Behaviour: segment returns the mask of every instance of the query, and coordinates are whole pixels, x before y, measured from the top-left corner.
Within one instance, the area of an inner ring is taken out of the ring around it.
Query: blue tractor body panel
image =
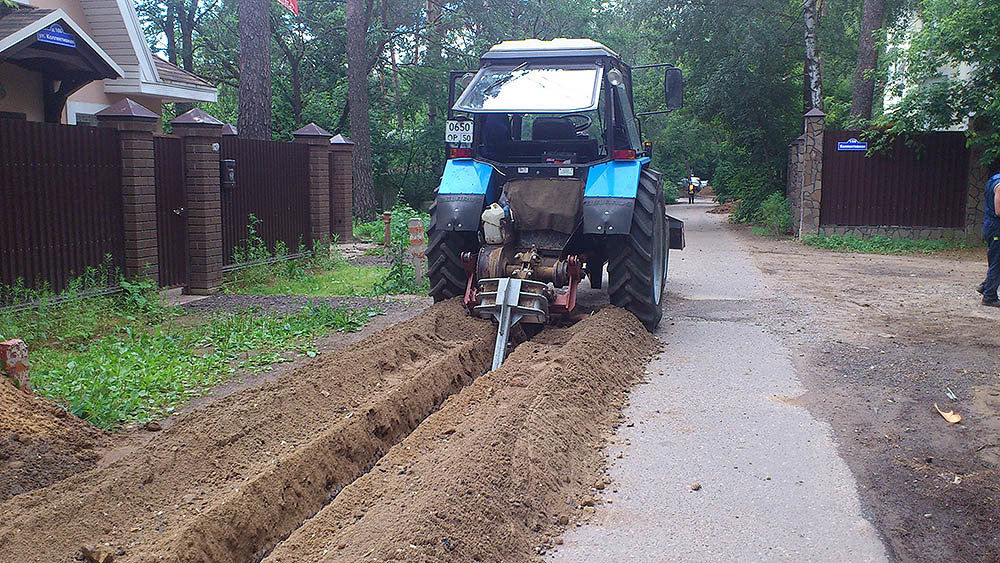
[[[591,166],[588,172],[586,185],[583,197],[607,198],[611,197],[620,198],[635,198],[637,193],[639,178],[642,166],[648,163],[651,159],[644,157],[636,160],[620,161],[610,161]]]
[[[450,159],[446,163],[436,199],[435,215],[438,228],[445,231],[471,232],[479,230],[480,216],[486,204],[496,202],[496,183],[493,178],[494,170],[491,165],[470,159]]]

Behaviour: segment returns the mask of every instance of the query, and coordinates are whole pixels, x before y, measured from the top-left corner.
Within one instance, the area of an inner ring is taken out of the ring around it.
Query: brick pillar
[[[121,175],[123,206],[124,244],[125,255],[124,274],[128,279],[149,278],[158,283],[158,252],[153,137],[153,133],[158,127],[158,115],[130,99],[126,98],[97,113],[100,126],[117,129],[120,137]]]
[[[800,236],[819,233],[822,189],[823,144],[825,124],[825,113],[818,109],[814,108],[804,115],[804,133],[800,156],[802,176],[802,187],[800,197],[801,207],[798,231]]]
[[[199,295],[211,294],[218,290],[222,280],[222,240],[220,186],[220,145],[223,123],[200,109],[195,108],[171,121],[174,133],[182,138],[184,151],[186,204],[185,209],[188,249],[188,278],[185,293]]]
[[[331,160],[332,164],[330,172],[330,232],[338,237],[339,242],[353,241],[353,228],[352,224],[353,210],[353,180],[352,163],[354,144],[351,140],[338,134],[331,139]]]
[[[789,201],[792,211],[793,224],[792,227],[795,236],[799,236],[799,225],[802,211],[801,206],[801,193],[802,185],[801,162],[801,151],[803,136],[801,136],[788,145],[788,159],[785,195]]]
[[[331,206],[330,202],[331,192],[330,170],[331,134],[314,124],[311,123],[292,133],[295,143],[308,145],[309,155],[310,235],[312,243],[320,242],[321,247],[325,242],[328,251],[331,229]]]

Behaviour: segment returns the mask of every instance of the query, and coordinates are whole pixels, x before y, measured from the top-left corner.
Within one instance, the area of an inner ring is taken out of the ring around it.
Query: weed
[[[976,245],[963,241],[934,240],[902,238],[894,239],[882,236],[874,236],[866,238],[840,235],[809,235],[802,237],[802,242],[813,247],[846,252],[877,254],[911,254],[918,253],[929,254],[959,248],[970,248]]]
[[[390,269],[382,279],[373,285],[372,289],[373,295],[416,294],[421,293],[426,294],[429,290],[429,284],[425,278],[424,284],[417,284],[415,280],[415,274],[413,266],[406,261],[407,247],[399,243],[395,243],[386,251],[391,264]]]
[[[762,201],[755,215],[755,222],[761,229],[753,228],[754,233],[759,235],[761,231],[772,236],[776,236],[788,233],[792,226],[791,207],[788,201],[781,192],[775,191]]]

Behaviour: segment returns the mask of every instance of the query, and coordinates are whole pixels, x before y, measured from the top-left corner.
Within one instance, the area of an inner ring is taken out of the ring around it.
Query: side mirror
[[[669,68],[665,71],[664,86],[664,92],[667,109],[676,110],[682,108],[683,92],[683,78],[681,69],[677,68]]]

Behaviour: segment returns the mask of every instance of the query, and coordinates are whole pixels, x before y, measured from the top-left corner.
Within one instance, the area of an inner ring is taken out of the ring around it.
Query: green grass
[[[409,237],[407,223],[410,218],[420,218],[424,224],[425,233],[429,225],[430,217],[428,213],[415,210],[406,205],[398,205],[391,210],[392,216],[390,223],[391,235],[394,243],[409,245]],[[376,220],[365,222],[355,222],[353,229],[354,236],[358,239],[373,242],[382,242],[384,238],[384,223],[380,216]]]
[[[107,297],[75,298],[70,294],[64,303],[24,311],[0,313],[0,333],[8,338],[22,338],[29,346],[32,385],[37,393],[57,400],[70,411],[97,426],[111,428],[127,422],[142,421],[171,412],[173,408],[240,371],[261,371],[284,359],[283,354],[290,351],[315,357],[315,339],[334,331],[358,331],[374,312],[335,308],[326,304],[310,305],[292,314],[268,314],[257,308],[180,323],[181,310],[164,306],[155,292],[147,289],[135,294],[125,293]]]
[[[809,235],[802,237],[802,242],[810,246],[844,252],[879,254],[931,254],[944,251],[963,248],[970,248],[976,245],[963,241],[912,239],[907,238],[893,239],[882,236],[874,236],[867,238],[839,235],[824,236],[820,235]]]
[[[241,288],[243,292],[273,295],[277,294],[298,295],[322,297],[370,295],[374,286],[384,279],[389,270],[388,268],[372,266],[358,266],[340,262],[330,269],[324,269],[294,277],[276,277],[255,286]]]

